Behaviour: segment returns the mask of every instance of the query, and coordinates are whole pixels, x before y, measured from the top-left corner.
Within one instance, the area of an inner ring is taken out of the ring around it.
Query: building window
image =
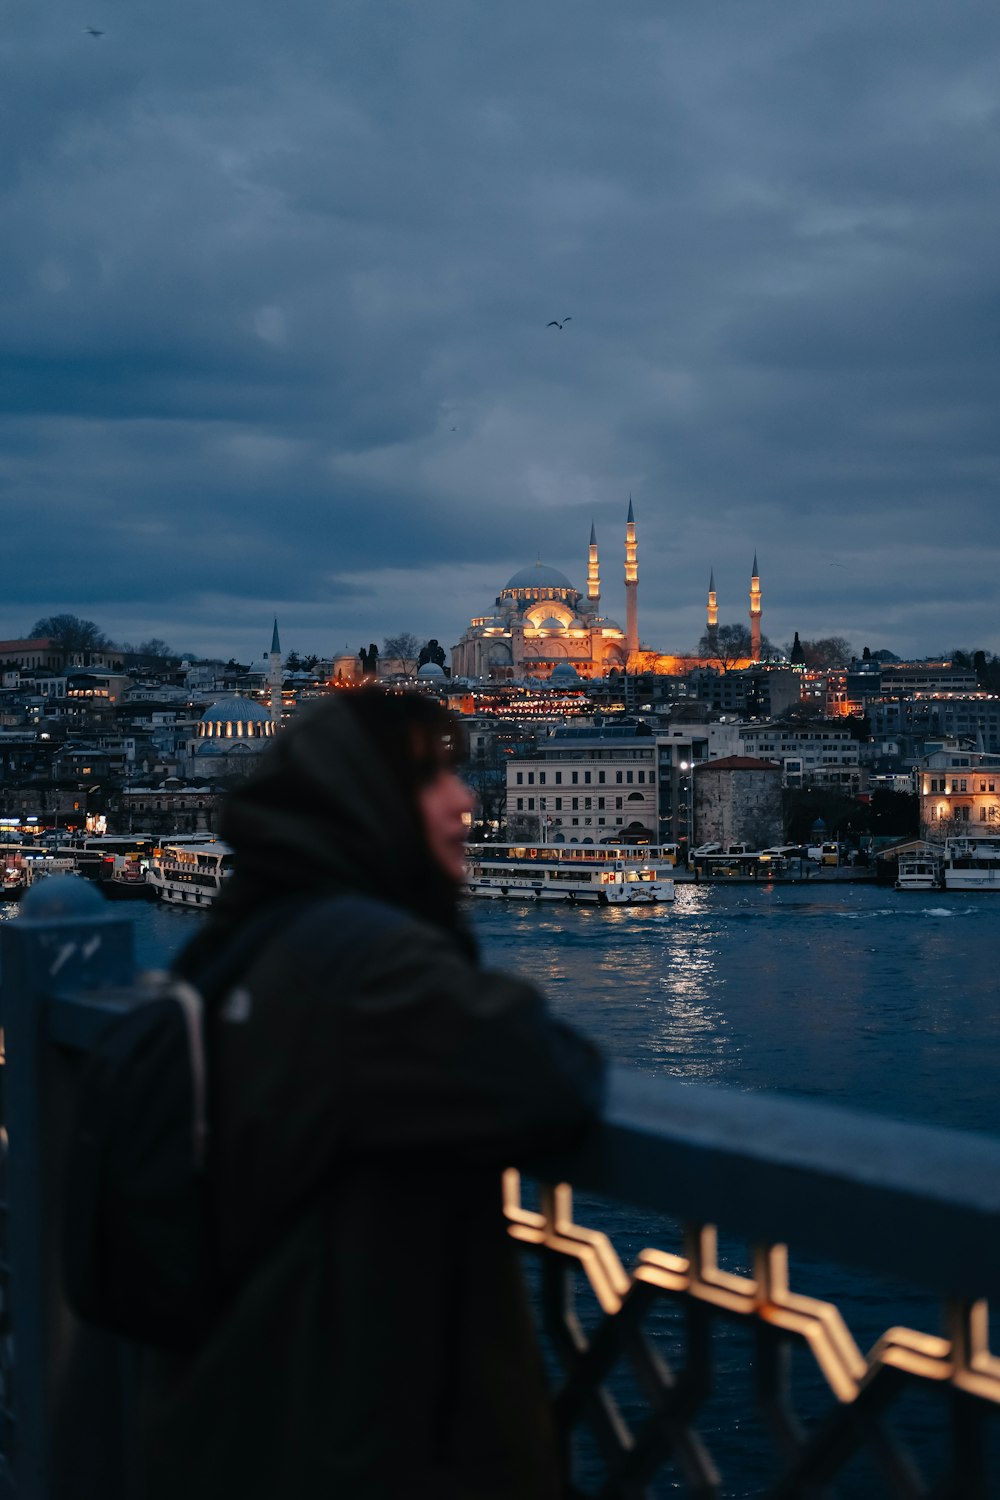
[[[524,799],[520,797],[517,800],[517,811],[523,811],[524,805]]]
[[[519,771],[516,774],[516,784],[519,786],[523,784],[523,773]]]
[[[572,784],[577,786],[579,777],[577,771],[573,771],[571,774]]]
[[[591,810],[592,806],[592,798],[587,796],[584,800],[584,810]]]
[[[562,797],[555,797],[555,810],[560,811],[562,810]]]
[[[575,812],[579,807],[579,797],[572,797],[572,808]]]
[[[529,786],[534,784],[534,772],[528,772],[527,779]]]
[[[590,771],[585,771],[584,776],[584,780],[585,784],[591,784],[592,774]]]
[[[603,810],[605,806],[605,797],[598,797],[597,801],[597,805],[599,810]]]
[[[598,773],[598,780],[599,784],[604,784],[606,780],[606,774],[604,770],[600,770]]]
[[[528,811],[535,811],[535,801],[534,797],[530,797],[527,799]]]
[[[623,780],[623,774],[620,770],[616,772],[616,783],[621,784]]]
[[[630,770],[626,772],[626,781],[629,785],[633,783],[633,772]]]
[[[539,785],[544,785],[546,782],[546,771],[540,771],[538,777]]]
[[[623,805],[623,798],[619,796],[620,797],[616,797],[615,802],[616,809],[621,809]],[[621,822],[621,818],[616,821]]]
[[[555,771],[555,782],[558,786],[562,784],[562,771]]]

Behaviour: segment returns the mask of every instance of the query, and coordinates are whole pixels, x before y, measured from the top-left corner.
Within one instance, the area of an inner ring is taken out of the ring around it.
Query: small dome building
[[[263,704],[244,697],[225,697],[211,704],[198,721],[195,738],[191,743],[192,770],[199,776],[216,777],[246,773],[254,767],[258,755],[268,747],[277,726],[268,708]]]

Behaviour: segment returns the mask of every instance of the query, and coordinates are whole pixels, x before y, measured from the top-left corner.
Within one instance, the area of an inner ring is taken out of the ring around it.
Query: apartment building
[[[741,747],[740,754],[755,759],[776,762],[781,766],[782,784],[787,787],[835,789],[854,794],[860,789],[859,742],[841,720],[825,720],[807,724],[740,725]]]
[[[965,834],[1000,834],[1000,756],[971,749],[956,742],[949,742],[931,750],[917,761],[915,775],[919,800],[921,837],[936,841]]]
[[[537,746],[517,751],[506,766],[506,817],[509,840],[556,843],[640,843],[657,841],[657,745],[653,731],[643,724],[616,724],[604,726],[559,726],[538,740]]]

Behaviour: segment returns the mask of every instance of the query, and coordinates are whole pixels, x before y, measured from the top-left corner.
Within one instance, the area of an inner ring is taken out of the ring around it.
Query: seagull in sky
[[[102,37],[105,33],[101,30],[95,28],[91,26],[84,28],[85,33],[95,38]]]
[[[551,320],[545,327],[550,327],[554,326],[562,330],[565,324],[572,320],[572,316],[567,316],[560,322],[556,320]]]

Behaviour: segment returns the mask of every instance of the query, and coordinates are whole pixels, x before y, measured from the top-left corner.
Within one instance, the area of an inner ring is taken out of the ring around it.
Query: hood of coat
[[[333,697],[302,712],[276,739],[257,772],[229,794],[220,824],[220,835],[235,851],[232,897],[262,895],[267,888],[283,893],[298,889],[363,891],[408,907],[414,881],[427,880],[431,861],[417,811],[370,737],[345,705]]]

